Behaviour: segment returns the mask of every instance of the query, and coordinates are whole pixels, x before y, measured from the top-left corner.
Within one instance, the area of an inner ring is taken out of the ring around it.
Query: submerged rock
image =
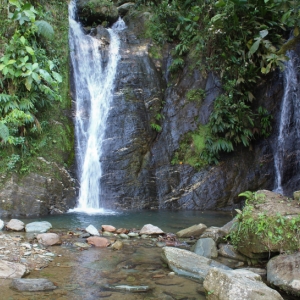
[[[43,234],[38,234],[37,237],[38,242],[43,245],[46,246],[58,245],[61,244],[61,240],[58,234],[54,233],[41,233]]]
[[[3,260],[0,260],[0,278],[10,279],[13,278],[20,278],[24,276],[28,273],[27,267],[19,263],[15,263]]]
[[[6,228],[9,230],[16,231],[20,231],[24,230],[25,225],[24,222],[21,221],[17,219],[12,219],[6,224]]]
[[[147,235],[154,235],[163,234],[164,232],[158,227],[151,224],[147,224],[145,225],[144,225],[140,231],[140,235],[146,234]]]
[[[120,241],[116,241],[116,242],[112,244],[111,248],[114,250],[121,250],[123,247],[123,243]]]
[[[300,297],[300,252],[290,255],[281,255],[274,257],[268,262],[267,267],[267,281],[271,284],[276,286],[284,291],[295,295]]]
[[[29,292],[37,291],[41,291],[52,290],[56,289],[56,287],[52,282],[47,279],[40,278],[38,279],[13,279],[12,284],[11,282],[11,287],[19,291],[31,291]]]
[[[203,285],[207,293],[206,299],[211,300],[257,300],[281,300],[283,299],[278,292],[270,288],[263,283],[260,276],[252,272],[245,270],[224,270],[215,268],[211,268],[208,273],[204,281]]]
[[[91,247],[91,245],[86,243],[77,242],[76,241],[73,245],[80,248],[87,249]]]
[[[96,246],[94,247],[105,248],[110,245],[110,243],[106,238],[94,236],[92,237],[87,238],[87,243],[91,245],[92,245]]]
[[[86,228],[84,229],[90,234],[95,236],[99,236],[100,234],[98,230],[92,225],[90,225]]]
[[[170,269],[179,275],[189,276],[200,280],[200,282],[204,280],[210,268],[214,267],[221,268],[227,270],[231,270],[230,268],[215,261],[186,250],[170,247],[163,247],[162,258],[168,265]]]
[[[25,229],[26,232],[37,232],[44,233],[48,231],[52,227],[51,223],[50,223],[46,221],[43,221],[39,222],[34,222],[26,224]]]
[[[197,237],[198,237],[206,230],[207,226],[201,223],[200,224],[191,226],[191,227],[184,229],[176,233],[177,237],[181,238],[188,237],[192,237],[190,236]]]
[[[107,290],[117,291],[130,292],[137,293],[142,292],[146,292],[152,289],[150,286],[139,286],[121,285],[105,285],[103,288]]]

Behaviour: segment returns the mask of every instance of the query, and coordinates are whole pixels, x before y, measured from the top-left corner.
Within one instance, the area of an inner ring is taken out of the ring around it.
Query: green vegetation
[[[0,173],[8,171],[17,171],[21,173],[26,173],[32,170],[36,170],[38,163],[36,156],[44,156],[48,160],[60,163],[72,163],[73,156],[66,153],[73,151],[73,132],[72,125],[69,119],[63,115],[62,110],[70,108],[68,68],[68,16],[67,3],[60,1],[51,1],[51,5],[46,1],[36,1],[24,2],[17,0],[1,1],[0,12],[3,17],[0,22],[0,141]]]
[[[300,23],[299,0],[233,0],[223,1],[201,0],[145,1],[141,0],[136,3],[144,11],[148,8],[152,13],[150,18],[146,25],[146,36],[151,37],[159,46],[169,41],[175,45],[172,54],[174,58],[169,70],[174,74],[184,67],[187,56],[194,61],[194,66],[200,69],[205,76],[209,72],[217,73],[221,80],[223,92],[215,101],[214,110],[210,118],[205,143],[205,147],[201,153],[201,158],[209,163],[217,163],[220,153],[234,151],[235,147],[240,144],[246,147],[256,138],[269,136],[271,129],[271,117],[264,107],[258,107],[254,94],[255,88],[265,75],[278,68],[283,69],[283,64],[287,59],[285,52],[296,44],[300,39],[299,29]],[[294,28],[294,38],[285,44],[290,28]]]
[[[292,216],[282,216],[279,212],[274,216],[267,215],[267,212],[261,212],[256,216],[253,212],[256,205],[264,203],[265,199],[265,195],[262,193],[246,191],[238,196],[246,197],[246,203],[243,211],[237,210],[237,224],[235,230],[232,230],[229,236],[233,245],[237,247],[245,245],[252,239],[251,236],[255,235],[258,240],[264,245],[266,251],[270,251],[275,248],[281,250],[281,252],[286,251],[294,251],[299,249],[300,243],[300,215]]]
[[[202,89],[192,89],[187,92],[187,99],[190,101],[197,101],[201,103],[204,99],[206,94],[204,90]]]
[[[196,131],[185,134],[180,143],[179,149],[175,153],[170,163],[174,165],[177,164],[188,164],[198,169],[204,167],[208,163],[204,160],[199,158],[200,154],[202,153],[205,147],[205,141],[208,129],[206,126],[200,126]]]

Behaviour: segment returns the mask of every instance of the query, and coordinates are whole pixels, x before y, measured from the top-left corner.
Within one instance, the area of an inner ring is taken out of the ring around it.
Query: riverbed
[[[178,276],[172,272],[161,260],[161,249],[157,244],[157,239],[153,237],[145,238],[132,238],[123,241],[123,249],[115,251],[110,248],[98,248],[92,247],[86,250],[74,246],[74,242],[85,242],[85,238],[80,238],[77,232],[91,224],[98,228],[105,224],[130,229],[134,228],[139,229],[144,225],[150,223],[159,227],[166,232],[175,232],[195,224],[203,223],[209,226],[222,226],[232,218],[231,214],[220,212],[193,212],[187,211],[183,212],[161,211],[127,211],[123,212],[103,211],[103,214],[97,214],[91,215],[79,213],[33,218],[21,219],[26,223],[39,220],[48,221],[53,225],[52,231],[60,234],[63,242],[61,246],[55,246],[47,247],[54,255],[48,266],[39,270],[32,270],[26,278],[47,278],[57,286],[56,290],[49,292],[18,292],[9,288],[10,280],[1,280],[2,299],[86,299],[90,300],[97,299],[120,299],[124,300],[147,299],[161,299],[170,300],[175,299],[200,300],[205,299],[201,284],[196,280]],[[136,286],[149,286],[149,291],[135,293],[123,291],[113,291],[109,289],[115,285]],[[3,231],[2,234],[9,234],[22,238],[22,241],[33,243],[33,235],[24,233]],[[187,243],[184,248],[188,249],[191,246]],[[107,237],[113,241],[116,237]]]

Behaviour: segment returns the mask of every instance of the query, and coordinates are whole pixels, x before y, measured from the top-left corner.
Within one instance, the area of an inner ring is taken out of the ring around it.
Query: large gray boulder
[[[52,290],[56,289],[56,287],[52,282],[47,279],[40,278],[38,279],[13,279],[11,285],[12,288],[22,292],[25,291],[31,291],[29,292],[36,291],[41,291]]]
[[[267,267],[267,280],[270,284],[274,285],[283,290],[287,292],[295,295],[300,297],[300,252],[290,255],[280,255],[273,258],[268,262]]]
[[[185,229],[182,230],[176,233],[177,237],[182,238],[194,236],[192,237],[198,237],[206,230],[207,226],[201,223],[200,224],[194,225]]]
[[[170,269],[179,275],[181,275],[195,278],[203,281],[207,274],[209,270],[213,267],[221,268],[227,270],[231,270],[230,268],[215,261],[186,250],[170,247],[163,247],[162,257],[163,261],[167,263]]]
[[[194,253],[199,254],[197,255],[203,256],[207,258],[216,258],[218,255],[216,244],[214,240],[210,238],[202,238],[204,239],[199,239],[195,245],[194,250],[193,248]]]
[[[25,229],[26,232],[35,232],[44,233],[48,231],[52,227],[51,223],[50,223],[46,221],[43,221],[39,222],[33,222],[26,224]]]
[[[278,300],[283,299],[278,292],[270,288],[262,282],[261,278],[258,274],[245,270],[226,270],[215,268],[211,268],[208,272],[203,284],[204,288],[207,293],[207,299],[210,300]]]
[[[15,263],[3,260],[0,260],[0,278],[10,279],[13,278],[20,278],[24,276],[28,273],[27,267],[19,263]]]

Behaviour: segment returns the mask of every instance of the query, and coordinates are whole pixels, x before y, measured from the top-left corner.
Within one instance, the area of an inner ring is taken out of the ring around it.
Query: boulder
[[[92,245],[96,246],[94,247],[105,248],[110,245],[110,243],[106,238],[94,236],[92,237],[87,238],[87,243],[91,245]]]
[[[260,190],[254,193],[252,198],[244,208],[242,214],[237,214],[237,226],[234,226],[231,231],[231,236],[236,235],[237,245],[237,250],[246,256],[252,258],[268,258],[270,252],[275,253],[285,251],[294,251],[298,249],[300,240],[297,237],[297,226],[291,222],[293,218],[296,222],[296,218],[300,215],[300,209],[299,202],[267,190]],[[282,232],[285,234],[280,234],[277,232]],[[236,229],[240,228],[238,232]]]
[[[210,268],[215,267],[224,269],[231,270],[230,268],[215,261],[186,250],[170,247],[163,247],[162,258],[168,265],[170,269],[179,275],[181,275],[195,278],[203,281],[207,274]]]
[[[2,230],[3,229],[5,224],[3,223],[5,222],[0,219],[0,230]]]
[[[140,235],[144,234],[148,235],[163,234],[164,232],[158,227],[151,224],[148,224],[144,225],[140,231]]]
[[[300,202],[300,191],[295,191],[293,194],[294,201],[295,200],[299,202]]]
[[[216,243],[220,243],[220,242],[224,241],[224,237],[226,236],[220,229],[219,227],[215,227],[213,226],[208,228],[201,234],[200,238],[212,238]]]
[[[278,300],[283,299],[278,292],[270,288],[263,283],[260,276],[252,272],[245,270],[226,270],[215,268],[211,268],[208,273],[203,283],[204,288],[208,294],[206,299],[211,300],[271,300]]]
[[[126,15],[130,9],[134,7],[135,5],[135,4],[131,2],[126,2],[128,3],[125,3],[121,5],[118,7],[117,8],[119,15],[123,16],[122,17]]]
[[[102,231],[111,232],[115,232],[116,230],[117,229],[113,226],[109,225],[102,225]]]
[[[300,252],[289,255],[281,255],[274,257],[268,262],[267,267],[267,280],[270,284],[274,285],[288,293],[290,293],[300,297]]]
[[[239,260],[245,262],[247,261],[247,259],[244,255],[240,254],[237,250],[235,250],[234,246],[233,246],[229,244],[223,244],[218,251],[219,256],[221,256],[232,259]]]
[[[24,276],[28,273],[27,267],[19,263],[15,263],[3,260],[0,260],[0,278],[10,279],[13,278],[20,278]]]
[[[24,230],[25,224],[21,221],[17,219],[12,219],[6,224],[6,228],[9,230],[16,231],[20,231]]]
[[[125,228],[120,228],[116,230],[116,233],[119,234],[126,234],[130,231]]]
[[[58,234],[54,233],[41,233],[43,234],[38,234],[37,237],[38,243],[43,244],[41,245],[48,246],[57,245],[61,244],[61,240]]]
[[[48,231],[52,227],[51,223],[50,223],[46,221],[43,221],[39,222],[34,222],[26,224],[25,229],[26,232],[35,232],[44,233]]]
[[[202,238],[204,239],[199,239],[195,245],[194,250],[193,248],[194,253],[203,256],[207,258],[216,258],[218,255],[216,244],[214,240],[210,238]]]
[[[84,229],[90,234],[95,236],[99,236],[100,234],[98,230],[92,225],[90,225],[86,228]]]
[[[79,19],[83,24],[87,26],[91,26],[95,23],[96,24],[100,24],[106,21],[110,23],[109,25],[113,24],[118,19],[119,15],[116,5],[115,7],[112,2],[108,1],[86,0],[78,0],[77,3],[77,8]]]
[[[227,223],[223,226],[219,228],[219,234],[224,236],[224,237],[228,235],[233,228],[235,228],[235,227],[237,223],[237,218],[233,218],[230,222]]]
[[[205,230],[207,227],[207,226],[201,223],[200,224],[194,225],[185,229],[182,230],[176,233],[177,237],[182,238],[187,237],[191,237],[191,236],[195,237],[199,237]]]
[[[52,290],[56,289],[56,287],[52,282],[47,279],[41,278],[37,279],[13,279],[11,285],[12,288],[22,292],[27,291],[31,292],[36,291],[41,291]]]

